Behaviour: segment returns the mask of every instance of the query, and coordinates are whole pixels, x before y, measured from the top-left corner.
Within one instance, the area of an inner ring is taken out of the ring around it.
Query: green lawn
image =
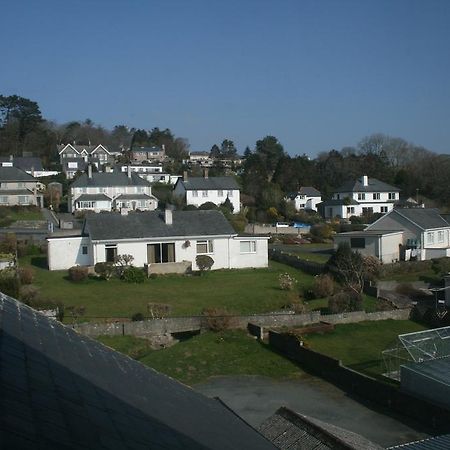
[[[31,265],[36,273],[34,284],[39,288],[42,297],[46,300],[61,301],[67,306],[84,306],[86,310],[84,319],[97,321],[102,317],[130,318],[136,311],[147,315],[147,306],[148,302],[169,304],[172,308],[172,315],[176,316],[201,314],[202,310],[209,307],[220,307],[236,314],[245,314],[269,312],[277,310],[289,303],[293,293],[281,290],[279,286],[278,277],[280,273],[287,272],[298,280],[298,289],[310,289],[313,277],[285,265],[271,261],[268,269],[251,269],[212,271],[200,276],[185,276],[169,275],[147,280],[142,284],[131,284],[115,279],[107,281],[96,279],[89,279],[80,283],[74,283],[68,280],[66,271],[48,271],[45,267],[45,256],[32,256],[21,259],[20,264],[24,266]]]
[[[383,368],[381,352],[396,345],[398,335],[422,330],[427,327],[408,320],[404,321],[388,320],[383,321],[364,322],[358,323],[337,325],[332,333],[318,334],[313,334],[305,336],[305,341],[310,348],[316,351],[341,360],[343,364],[358,371],[366,373],[373,376],[378,376],[383,372]]]
[[[146,343],[144,339],[125,337],[99,337],[100,341],[109,346],[136,358],[141,362],[184,383],[191,385],[207,380],[210,376],[229,375],[260,375],[274,378],[295,377],[300,377],[303,373],[294,363],[272,351],[265,345],[248,336],[244,331],[226,331],[219,333],[208,332],[179,343],[169,348],[157,351],[145,350]]]
[[[306,302],[308,309],[313,311],[316,310],[320,310],[324,314],[328,314],[328,301],[325,297],[320,299],[316,299],[312,300]],[[373,312],[377,311],[377,298],[373,297],[363,293],[363,308],[365,312]]]
[[[322,263],[326,263],[334,250],[333,245],[334,244],[274,244],[271,247],[293,255],[297,256],[301,259],[314,262]]]
[[[44,220],[41,210],[39,208],[31,206],[25,206],[21,207],[17,206],[10,207],[4,206],[0,206],[0,226],[6,227],[19,220],[24,221],[40,220]]]

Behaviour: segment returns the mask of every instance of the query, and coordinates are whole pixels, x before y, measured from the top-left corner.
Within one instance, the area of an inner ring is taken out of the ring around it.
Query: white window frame
[[[198,190],[193,190],[192,193],[192,197],[198,197]]]
[[[365,200],[365,193],[363,193],[359,192],[358,195],[358,200]]]
[[[233,197],[233,190],[228,190],[228,194],[227,192],[228,197]]]
[[[380,208],[380,212],[383,213],[387,213],[388,211],[388,207],[386,206],[381,206]]]
[[[388,195],[388,199],[391,200],[395,200],[396,198],[396,193],[394,192],[389,192]]]
[[[207,190],[203,190],[202,193],[202,197],[208,197],[208,191]]]
[[[198,255],[203,254],[213,254],[214,252],[214,245],[212,240],[198,240],[196,243],[196,252]],[[206,246],[206,251],[203,251],[203,249],[199,250],[199,246]]]
[[[257,249],[256,242],[255,240],[243,240],[239,242],[240,253],[243,254],[245,254],[256,253]],[[248,250],[242,248],[243,246],[243,244],[248,244]]]
[[[8,201],[8,197],[7,195],[4,195],[0,196],[0,204],[6,204],[10,203]]]
[[[29,196],[25,195],[19,195],[18,197],[18,201],[19,205],[25,205],[29,204]]]
[[[88,255],[88,246],[86,245],[82,245],[82,255]]]
[[[444,241],[444,232],[445,231],[441,230],[439,231],[438,232],[438,240],[437,238],[438,243],[443,243]]]
[[[427,232],[427,233],[426,239],[427,245],[433,245],[434,243],[434,232]]]
[[[374,192],[373,195],[373,200],[380,200],[380,193],[378,192]]]
[[[223,190],[218,190],[218,197],[223,197]]]

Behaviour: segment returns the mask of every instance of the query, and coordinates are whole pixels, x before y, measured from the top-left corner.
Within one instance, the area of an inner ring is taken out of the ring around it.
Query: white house
[[[120,171],[126,172],[130,170],[151,183],[159,182],[164,183],[174,184],[173,177],[169,174],[164,172],[162,165],[158,164],[154,164],[150,165],[146,164],[127,164],[120,166]],[[175,177],[175,181],[179,178]]]
[[[156,161],[163,162],[166,158],[165,146],[164,143],[161,147],[151,146],[153,147],[138,146],[134,146],[131,150],[131,157],[134,162],[152,161]]]
[[[395,202],[399,201],[399,193],[400,189],[396,187],[365,175],[356,180],[347,182],[335,191],[331,200],[324,201],[319,205],[323,216],[328,219],[335,217],[347,219],[353,216],[359,216],[372,213],[386,213],[392,210]]]
[[[427,260],[442,257],[450,257],[450,225],[437,209],[417,208],[402,208],[394,209],[367,227],[364,231],[358,232],[338,233],[334,239],[336,246],[342,242],[347,242],[353,250],[356,250],[365,255],[375,256],[384,263],[390,263],[401,260]]]
[[[293,201],[296,211],[306,210],[317,211],[317,204],[321,202],[321,193],[313,187],[307,186],[305,187],[301,187],[298,191],[290,193],[284,200]]]
[[[0,205],[8,206],[21,205],[34,205],[39,207],[43,207],[43,194],[39,190],[43,185],[39,181],[29,174],[22,170],[15,167],[10,167],[0,166]]]
[[[117,172],[92,172],[92,167],[88,165],[88,174],[85,173],[75,180],[70,187],[69,203],[70,213],[79,210],[91,210],[97,212],[123,208],[145,210],[153,210],[157,208],[158,204],[157,198],[152,195],[151,187],[150,183],[129,170],[127,173]]]
[[[117,255],[129,254],[134,257],[133,265],[140,267],[150,265],[151,270],[163,273],[184,271],[189,267],[197,271],[196,259],[197,255],[208,255],[215,261],[211,269],[252,268],[268,267],[268,236],[238,236],[220,211],[175,211],[167,210],[163,212],[158,211],[146,212],[131,212],[126,215],[115,213],[106,213],[87,215],[81,236],[48,237],[48,262],[50,270],[63,270],[75,265],[92,266],[98,262],[113,261]]]
[[[187,205],[193,205],[198,207],[207,202],[211,202],[218,206],[226,201],[227,197],[233,206],[233,212],[237,214],[240,210],[240,189],[235,179],[231,177],[209,177],[207,168],[205,170],[204,177],[188,177],[185,171],[183,178],[179,178],[174,187],[174,194],[184,200]]]

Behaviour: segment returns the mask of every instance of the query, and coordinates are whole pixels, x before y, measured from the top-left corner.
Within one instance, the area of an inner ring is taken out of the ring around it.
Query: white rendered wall
[[[232,190],[232,194],[230,197],[227,190],[222,191],[223,195],[219,196],[217,190],[210,190],[206,191],[208,196],[203,196],[204,191],[200,190],[196,191],[188,190],[186,193],[186,205],[193,205],[198,207],[207,202],[211,202],[218,206],[226,201],[227,197],[228,197],[233,206],[233,213],[240,213],[240,190]],[[194,192],[197,192],[197,196],[195,196]]]
[[[268,267],[268,238],[240,237],[236,237],[230,240],[230,264],[231,268],[263,268]],[[256,241],[256,253],[242,253],[240,250],[240,241]]]
[[[85,237],[68,237],[66,238],[53,238],[48,239],[48,262],[49,270],[66,270],[71,267],[76,265],[85,266],[93,265],[93,256],[89,238]],[[88,251],[87,255],[82,255],[82,246],[88,246]]]

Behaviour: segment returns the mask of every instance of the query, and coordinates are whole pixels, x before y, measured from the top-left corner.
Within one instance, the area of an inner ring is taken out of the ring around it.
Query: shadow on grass
[[[432,285],[436,285],[441,283],[441,281],[439,277],[435,276],[426,275],[422,275],[418,277],[419,280]]]
[[[48,266],[47,257],[43,255],[39,255],[41,256],[32,256],[30,260],[31,265],[35,266],[36,267],[44,269],[48,269]]]

